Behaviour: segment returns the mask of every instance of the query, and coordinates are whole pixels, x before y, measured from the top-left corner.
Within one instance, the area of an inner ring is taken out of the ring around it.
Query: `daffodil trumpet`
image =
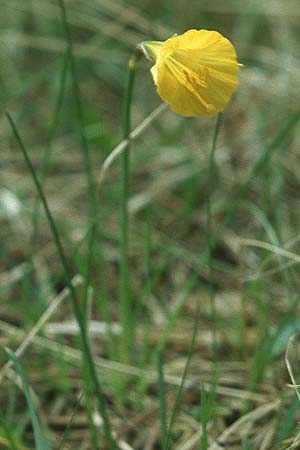
[[[148,41],[141,43],[138,47],[145,55],[149,59],[155,62],[151,70],[152,75],[159,96],[167,103],[173,111],[183,116],[213,116],[224,110],[238,84],[238,74],[240,65],[237,60],[235,48],[231,42],[217,31],[191,29],[180,35],[175,35],[165,41]]]

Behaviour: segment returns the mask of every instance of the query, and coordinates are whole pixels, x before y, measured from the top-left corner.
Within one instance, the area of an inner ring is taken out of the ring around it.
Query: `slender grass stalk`
[[[265,375],[266,370],[268,366],[274,357],[274,356],[278,356],[274,352],[274,348],[278,343],[278,341],[289,326],[295,316],[296,309],[299,305],[300,295],[296,295],[293,300],[293,302],[278,324],[277,323],[276,331],[261,343],[261,345],[255,353],[252,359],[252,366],[250,374],[250,383],[249,390],[253,392],[256,391],[259,385],[262,381]],[[249,410],[252,405],[251,401],[245,400],[243,409],[245,414]]]
[[[88,313],[88,294],[90,286],[92,269],[93,258],[93,254],[96,230],[97,229],[96,224],[94,221],[91,226],[90,232],[88,237],[87,248],[87,258],[85,274],[85,280],[83,298],[83,311],[85,318],[85,322],[87,329],[88,327],[88,320],[89,322]]]
[[[207,394],[204,388],[203,383],[201,386],[201,424],[202,428],[201,441],[201,450],[207,450],[208,446],[208,442],[207,425],[209,416],[208,407],[207,402],[208,404],[207,398]]]
[[[162,439],[162,448],[165,448],[166,443],[165,441],[168,433],[167,420],[167,413],[166,398],[165,385],[164,376],[163,353],[163,349],[159,348],[157,352],[157,366],[158,378],[159,396],[159,400],[160,410],[159,408],[160,416],[161,433]]]
[[[151,327],[151,323],[148,317],[149,312],[148,307],[154,282],[152,279],[152,266],[151,262],[152,252],[152,237],[151,226],[149,218],[149,209],[147,214],[148,218],[145,229],[146,233],[145,240],[145,279],[144,288],[141,297],[141,301],[138,302],[136,309],[136,317],[142,327],[142,337],[138,359],[136,365],[141,369],[141,373],[148,366],[151,352],[151,346],[149,340],[149,332]],[[146,391],[148,383],[144,375],[142,375],[137,386],[137,392],[138,398],[142,399]],[[154,357],[158,354],[154,352]]]
[[[163,450],[169,450],[172,431],[174,426],[180,404],[181,400],[182,393],[184,386],[192,356],[198,329],[199,319],[199,303],[197,303],[197,307],[195,315],[192,338],[190,344],[186,361],[180,385],[178,389],[170,421],[166,436],[163,441],[164,445],[163,446]]]
[[[85,282],[83,298],[83,315],[86,316],[89,284],[90,284],[94,253],[94,244],[96,236],[100,237],[98,231],[99,215],[99,203],[98,192],[92,169],[92,164],[88,142],[85,132],[84,121],[84,116],[80,92],[79,82],[77,69],[74,56],[72,38],[70,28],[68,24],[67,15],[64,0],[58,0],[61,11],[61,18],[65,33],[67,48],[70,60],[73,92],[79,128],[79,132],[80,144],[86,176],[89,204],[89,220],[92,225],[88,241],[86,269],[85,272]],[[88,419],[91,425],[92,435],[95,448],[99,448],[97,433],[93,425],[93,421],[90,410],[92,402],[92,398],[90,386],[93,380],[88,369],[83,371],[85,383],[87,387],[87,409]],[[83,320],[83,324],[86,328],[86,336],[88,333],[88,320]],[[102,251],[100,243],[100,252]],[[87,367],[90,365],[87,361]]]
[[[120,313],[122,328],[122,333],[120,349],[120,353],[121,359],[128,362],[132,356],[135,332],[135,318],[133,308],[133,301],[131,293],[130,284],[129,257],[129,229],[128,208],[129,188],[130,166],[130,143],[128,142],[123,152],[122,159],[122,184],[121,188],[122,192],[121,203],[121,218],[120,243],[121,265],[120,307]],[[124,98],[123,123],[123,136],[125,140],[129,138],[131,127],[131,114],[132,98],[135,76],[142,54],[140,50],[136,49],[129,61],[127,75]]]
[[[89,368],[86,359],[83,354],[83,375],[85,382],[85,408],[89,425],[89,428],[93,450],[101,450],[101,447],[99,439],[99,431],[95,424],[93,415],[94,409],[93,392],[90,374],[89,373]],[[84,307],[85,309],[84,314],[84,318],[86,329],[87,337],[89,340],[89,326],[88,328],[90,317],[92,304],[93,290],[90,286],[84,294]],[[90,272],[87,270],[88,274]]]
[[[64,58],[60,76],[59,86],[59,90],[56,103],[54,109],[52,124],[51,125],[48,140],[44,150],[41,168],[39,175],[40,182],[42,186],[47,175],[52,151],[52,144],[58,128],[63,103],[66,84],[68,64],[69,62],[68,54],[67,52]],[[26,297],[28,297],[33,282],[34,264],[33,259],[38,233],[38,229],[40,213],[39,215],[40,205],[39,198],[37,197],[34,204],[32,219],[32,232],[29,245],[29,250],[28,259],[30,268],[28,272],[26,283],[27,294]]]
[[[152,288],[152,266],[151,262],[152,244],[152,238],[151,225],[148,219],[145,228],[146,235],[145,240],[145,280],[144,285],[141,296],[141,300],[135,305],[135,316],[136,322],[141,321],[144,325],[144,329],[143,334],[145,338],[148,333],[149,325],[149,321],[145,320],[145,313],[148,314],[148,306]]]
[[[80,145],[83,161],[86,176],[89,206],[89,220],[92,225],[92,229],[89,235],[87,258],[87,262],[85,274],[84,301],[83,311],[85,311],[85,306],[87,298],[87,293],[90,281],[91,281],[91,273],[93,262],[94,250],[94,243],[97,235],[99,237],[98,227],[99,219],[99,196],[95,178],[93,174],[91,157],[87,137],[85,132],[84,115],[81,98],[78,74],[73,49],[73,43],[70,28],[68,23],[66,10],[64,0],[58,0],[61,11],[61,18],[64,29],[67,46],[67,54],[69,58],[71,72],[73,93],[77,115],[79,137],[80,139]]]
[[[212,417],[213,413],[213,409],[216,395],[216,391],[218,379],[218,377],[216,373],[212,384],[209,392],[206,392],[203,383],[201,386],[201,407],[200,416],[202,429],[201,442],[201,450],[207,450],[209,445],[208,440],[207,426]]]
[[[63,432],[62,436],[56,450],[61,450],[65,447],[66,441],[72,429],[72,427],[76,419],[80,409],[81,404],[85,397],[87,391],[83,391],[77,401],[73,410],[69,421],[66,427]]]
[[[73,93],[77,115],[79,137],[80,139],[80,145],[83,161],[86,176],[89,205],[89,219],[96,231],[99,218],[99,203],[98,192],[92,169],[92,164],[88,142],[85,132],[84,121],[84,116],[80,92],[79,82],[76,64],[74,56],[72,38],[70,28],[68,23],[66,10],[64,0],[58,0],[61,12],[61,18],[64,29],[67,46],[67,54],[69,58],[72,80]],[[86,302],[86,298],[88,287],[90,280],[90,272],[92,267],[93,257],[93,244],[97,233],[93,230],[91,234],[88,247],[87,266],[87,271],[85,279],[84,299],[84,303]]]
[[[58,0],[61,11],[61,18],[65,33],[67,45],[67,52],[69,56],[72,80],[73,94],[76,108],[79,127],[78,128],[80,141],[87,180],[88,190],[88,195],[90,203],[90,219],[97,219],[98,206],[97,189],[93,174],[88,141],[84,128],[84,117],[79,85],[78,75],[73,50],[73,45],[70,28],[68,24],[66,11],[64,3],[64,0]]]
[[[208,178],[207,199],[206,204],[207,226],[208,259],[209,277],[210,300],[211,308],[212,337],[212,360],[216,363],[217,347],[217,313],[215,305],[215,294],[213,276],[213,251],[212,228],[212,210],[211,199],[213,191],[213,186],[215,178],[216,167],[215,166],[215,153],[222,119],[222,115],[220,112],[217,117],[216,122],[214,129],[213,134],[212,144],[209,156]]]
[[[39,422],[31,396],[29,387],[26,378],[24,371],[19,361],[14,352],[7,348],[6,347],[6,352],[13,363],[18,374],[21,380],[22,384],[23,391],[25,396],[30,415],[33,428],[34,438],[35,442],[36,450],[50,450],[48,443],[41,428]]]
[[[242,438],[243,450],[253,450],[253,448],[248,438],[248,436],[247,438],[246,436]]]
[[[67,77],[67,71],[69,63],[69,56],[67,52],[64,57],[61,72],[59,84],[59,90],[56,103],[54,109],[52,124],[51,123],[50,130],[48,140],[43,155],[41,169],[39,172],[39,178],[41,185],[45,180],[49,167],[50,160],[52,151],[52,146],[58,127],[62,108],[64,99],[64,94],[66,85]],[[36,243],[37,237],[39,218],[39,209],[40,205],[38,197],[35,202],[32,223],[32,227],[33,229],[31,239],[30,248],[31,250],[30,259],[32,259],[32,255]]]
[[[295,425],[297,422],[297,416],[299,409],[299,399],[295,393],[290,400],[290,403],[285,412],[284,418],[281,414],[281,416],[277,418],[274,429],[276,430],[276,443],[280,444],[292,436],[293,436],[293,432]]]
[[[86,357],[89,370],[95,393],[98,403],[99,410],[101,414],[103,421],[104,432],[109,450],[115,450],[116,446],[112,436],[112,434],[104,396],[102,392],[93,360],[92,355],[88,341],[84,317],[80,307],[76,292],[71,280],[70,270],[56,226],[51,213],[43,190],[27,151],[22,141],[12,117],[7,112],[6,115],[18,144],[23,155],[42,203],[53,237],[54,242],[56,246],[58,254],[60,258],[64,273],[65,282],[70,291],[74,313],[79,326],[83,350]]]

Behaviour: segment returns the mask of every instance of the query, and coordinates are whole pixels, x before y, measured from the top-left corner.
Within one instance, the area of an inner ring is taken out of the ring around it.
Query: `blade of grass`
[[[58,0],[61,13],[61,19],[64,30],[67,47],[67,52],[70,62],[73,92],[77,116],[80,145],[86,177],[89,205],[89,219],[92,223],[93,227],[90,237],[88,249],[84,295],[84,305],[85,305],[93,259],[93,248],[99,221],[99,204],[98,193],[93,173],[88,140],[85,132],[84,121],[84,113],[81,98],[79,82],[77,69],[74,55],[71,31],[68,23],[66,10],[64,0]]]
[[[217,376],[215,373],[215,379],[211,386],[210,392],[206,392],[203,383],[201,386],[201,405],[200,403],[201,409],[200,414],[202,430],[201,441],[201,450],[208,450],[208,441],[207,426],[212,416],[214,403],[216,394],[217,380]]]
[[[60,441],[56,449],[57,450],[63,450],[64,447],[67,439],[78,414],[82,402],[85,396],[85,391],[83,391],[79,397],[72,412],[70,419],[64,431]]]
[[[208,446],[207,426],[209,415],[209,414],[207,406],[207,394],[202,384],[201,389],[201,424],[202,428],[201,441],[201,450],[207,450]]]
[[[277,434],[276,441],[279,445],[282,441],[283,442],[289,438],[293,435],[295,425],[297,422],[297,414],[299,410],[299,400],[296,394],[294,394],[287,409],[285,416],[280,418],[280,423],[277,423]]]
[[[64,99],[64,94],[66,85],[67,77],[67,71],[69,62],[68,53],[64,57],[59,83],[59,90],[56,103],[54,109],[53,118],[49,134],[48,141],[45,148],[42,161],[41,169],[39,173],[39,178],[42,185],[47,175],[50,160],[53,141],[57,131]],[[36,241],[38,228],[39,212],[39,203],[38,199],[37,199],[33,209],[33,230],[30,244],[31,252],[31,258]]]
[[[160,417],[161,432],[162,440],[162,448],[165,448],[166,443],[165,440],[167,436],[168,431],[167,424],[167,418],[166,409],[167,411],[166,402],[166,396],[165,387],[164,374],[163,349],[158,349],[157,354],[157,365],[158,381],[159,397],[159,401],[160,409],[159,407]]]
[[[243,450],[253,450],[253,448],[248,438],[246,437],[244,437],[242,438]]]
[[[19,361],[14,352],[7,348],[6,347],[6,351],[9,357],[12,361],[19,376],[21,380],[24,394],[26,399],[27,405],[30,412],[31,420],[33,428],[35,444],[36,446],[36,450],[50,450],[50,448],[40,426],[31,397],[29,388],[24,371]]]
[[[178,389],[170,421],[169,426],[167,430],[167,435],[163,439],[164,447],[163,445],[163,450],[169,450],[172,431],[174,426],[180,404],[185,381],[188,371],[192,356],[193,352],[198,329],[199,319],[199,304],[197,304],[197,308],[194,321],[193,332],[191,342],[189,348],[185,366],[184,369],[180,385]]]
[[[273,350],[278,338],[287,324],[293,320],[295,316],[295,311],[299,304],[299,295],[295,296],[295,297],[291,306],[285,314],[277,326],[276,331],[269,337],[262,342],[258,349],[254,354],[252,363],[252,367],[250,373],[250,391],[254,391],[257,387],[262,381],[268,366],[274,359],[274,355]],[[246,411],[250,408],[251,404],[247,399],[245,402],[244,411]]]
[[[75,289],[71,281],[70,271],[60,238],[43,190],[25,147],[17,130],[15,123],[9,113],[5,113],[10,124],[15,137],[26,162],[34,183],[43,205],[44,209],[52,234],[63,269],[65,281],[70,291],[73,308],[74,313],[79,326],[83,349],[86,357],[98,404],[99,410],[103,419],[104,431],[109,449],[114,450],[116,447],[112,436],[111,429],[104,396],[99,382],[97,373],[88,341],[84,319],[79,303]]]
[[[147,220],[145,230],[146,234],[145,241],[145,281],[142,292],[140,300],[135,307],[135,319],[136,323],[143,323],[145,329],[143,333],[145,337],[148,334],[149,324],[147,320],[145,320],[145,313],[148,314],[148,310],[147,306],[151,295],[153,281],[152,280],[152,266],[151,262],[152,244],[152,239],[151,228],[149,220]]]
[[[90,203],[90,218],[97,219],[98,206],[97,191],[92,169],[88,140],[85,133],[84,124],[84,117],[79,85],[78,75],[74,56],[72,39],[67,17],[65,5],[63,0],[58,0],[61,12],[61,18],[65,34],[67,46],[67,51],[70,63],[73,91],[77,115],[79,127],[78,128],[81,147],[88,187],[88,192]]]
[[[85,383],[85,390],[86,394],[85,399],[85,407],[88,421],[92,444],[94,450],[100,450],[101,446],[100,447],[99,434],[95,424],[93,416],[94,408],[93,395],[92,388],[92,384],[88,366],[85,356],[83,354],[83,375]],[[89,340],[89,330],[88,326],[90,319],[92,307],[93,295],[93,291],[92,287],[88,287],[87,291],[84,294],[84,318],[86,329],[87,336]]]
[[[54,109],[52,124],[50,128],[49,138],[44,151],[43,156],[41,170],[39,173],[40,182],[43,183],[47,175],[50,161],[53,141],[58,128],[63,103],[66,84],[68,63],[68,54],[66,54],[64,58],[59,84],[59,90],[56,103]],[[39,219],[40,216],[39,211],[40,207],[39,198],[36,198],[33,209],[32,222],[32,232],[29,245],[29,253],[28,258],[30,266],[29,270],[27,273],[25,287],[25,292],[26,298],[29,298],[33,286],[34,280],[33,281],[34,268],[33,257],[37,240]]]
[[[141,349],[139,359],[137,365],[141,371],[145,370],[152,358],[156,358],[156,364],[159,364],[158,358],[158,354],[152,353],[151,345],[149,339],[149,334],[151,326],[151,322],[148,318],[149,312],[149,302],[151,299],[151,295],[157,281],[155,277],[161,269],[156,265],[152,268],[152,231],[150,221],[150,209],[147,213],[145,244],[145,282],[142,294],[141,299],[137,306],[136,319],[138,323],[142,323],[142,336],[143,336]],[[140,378],[137,389],[139,397],[142,398],[146,391],[148,383],[143,374]],[[165,423],[161,416],[161,424]],[[162,365],[162,380],[164,377]],[[164,407],[162,403],[162,412]]]

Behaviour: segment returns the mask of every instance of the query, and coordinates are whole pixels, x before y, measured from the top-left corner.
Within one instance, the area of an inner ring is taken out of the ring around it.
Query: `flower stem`
[[[207,233],[208,255],[209,281],[210,295],[211,311],[212,333],[212,359],[215,363],[216,359],[217,349],[217,313],[215,305],[215,294],[213,276],[213,257],[214,243],[212,237],[212,206],[211,199],[213,191],[213,185],[215,178],[215,173],[216,169],[215,162],[215,154],[217,143],[219,133],[222,119],[222,115],[220,112],[217,117],[216,122],[213,133],[212,143],[209,156],[208,179],[207,199],[206,203],[207,225]]]
[[[128,209],[129,187],[130,165],[130,144],[128,142],[122,156],[122,175],[121,219],[120,242],[121,268],[121,281],[120,304],[120,316],[122,327],[122,332],[120,348],[120,353],[121,359],[128,362],[130,360],[133,347],[135,331],[135,318],[133,312],[133,304],[130,286],[129,257],[129,230]],[[136,71],[142,54],[140,50],[136,49],[129,61],[125,88],[123,116],[123,135],[124,139],[128,139],[131,131],[131,110],[133,89]]]

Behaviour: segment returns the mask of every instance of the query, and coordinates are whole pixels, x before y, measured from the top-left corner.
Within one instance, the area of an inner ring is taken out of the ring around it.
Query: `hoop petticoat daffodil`
[[[175,112],[184,116],[213,116],[225,108],[238,84],[238,77],[239,65],[234,47],[229,40],[216,31],[200,30],[191,29],[180,35],[175,35],[163,42],[157,41],[145,41],[138,46],[148,58],[155,61],[155,65],[150,69],[159,95],[170,107]]]

